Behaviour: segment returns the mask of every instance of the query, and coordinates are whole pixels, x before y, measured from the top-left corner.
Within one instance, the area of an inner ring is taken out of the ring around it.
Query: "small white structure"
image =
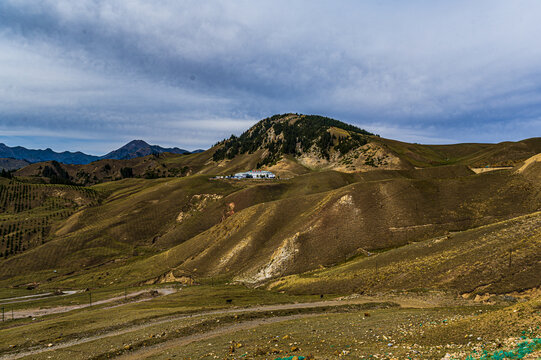
[[[259,170],[252,170],[246,172],[236,173],[233,177],[233,178],[238,179],[245,179],[249,178],[260,179],[273,179],[276,177],[273,173],[269,171]]]

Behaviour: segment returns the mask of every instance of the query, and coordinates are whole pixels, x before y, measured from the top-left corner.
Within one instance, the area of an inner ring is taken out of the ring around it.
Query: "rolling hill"
[[[397,155],[414,166],[423,167],[442,165],[457,164],[467,165],[473,167],[492,167],[513,166],[541,152],[541,138],[537,137],[515,142],[505,142],[494,144],[469,143],[448,145],[428,145],[412,144],[386,139],[381,139],[383,143]]]
[[[541,198],[538,184],[510,171],[475,174],[465,167],[453,166],[415,170],[388,171],[354,174],[334,172],[314,173],[271,183],[244,183],[210,180],[205,175],[151,180],[130,179],[94,186],[94,190],[108,195],[103,204],[77,212],[57,227],[51,240],[38,247],[4,261],[0,274],[2,279],[14,278],[24,267],[29,274],[20,279],[21,283],[40,280],[42,270],[54,268],[59,270],[57,281],[65,286],[73,286],[78,283],[89,283],[99,287],[111,282],[128,283],[153,282],[169,273],[179,278],[186,276],[195,278],[224,277],[232,280],[256,284],[288,275],[338,265],[346,260],[376,253],[385,254],[439,237],[529,214],[538,210]],[[529,256],[536,253],[535,246]]]
[[[0,260],[0,284],[20,285],[31,282],[48,283],[61,287],[97,287],[148,284],[169,280],[203,281],[218,279],[298,293],[348,293],[359,291],[424,288],[445,289],[465,293],[522,291],[539,285],[539,214],[541,203],[539,137],[515,143],[438,145],[406,144],[378,137],[358,128],[328,118],[290,114],[264,119],[241,135],[221,141],[207,151],[189,155],[157,154],[125,160],[104,159],[87,165],[67,165],[55,162],[33,164],[16,172],[17,178],[6,184],[5,197],[12,200],[17,189],[33,188],[28,194],[64,186],[75,194],[96,194],[83,206],[64,204],[63,216],[50,223],[44,240]],[[226,174],[258,167],[276,172],[281,177],[273,181],[212,179],[213,175]],[[476,174],[472,168],[515,166]],[[85,183],[86,187],[48,183]],[[511,266],[506,261],[510,249],[512,260]],[[35,195],[21,195],[24,200]]]

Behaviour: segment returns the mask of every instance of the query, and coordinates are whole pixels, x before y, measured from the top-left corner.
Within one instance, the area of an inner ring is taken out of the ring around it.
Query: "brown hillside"
[[[465,167],[443,167],[435,169],[372,172],[367,180],[367,173],[347,174],[336,172],[307,174],[287,181],[269,183],[207,180],[201,177],[149,180],[132,179],[101,185],[96,189],[110,192],[109,198],[100,206],[87,209],[58,229],[55,239],[35,249],[4,261],[0,270],[3,278],[15,275],[23,268],[27,271],[36,271],[55,267],[71,272],[85,266],[102,264],[115,259],[126,261],[136,255],[157,254],[145,260],[129,261],[130,267],[122,266],[123,262],[117,262],[118,272],[107,281],[152,278],[174,269],[200,277],[222,275],[251,283],[336,264],[354,256],[396,248],[410,243],[515,217],[538,210],[541,204],[540,185],[523,176],[504,171],[474,175]]]
[[[541,153],[540,153],[526,160],[521,166],[516,169],[516,173],[528,178],[533,181],[541,182]]]
[[[382,144],[387,147],[399,157],[415,166],[424,167],[446,164],[458,164],[467,165],[473,167],[480,167],[489,166],[493,167],[502,166],[513,166],[540,152],[541,152],[541,138],[532,138],[516,142],[504,142],[496,144],[480,144],[470,143],[447,145],[430,145],[410,144],[388,139],[380,139]]]
[[[238,280],[257,282],[283,274],[294,273],[334,264],[355,255],[388,249],[453,231],[462,230],[537,210],[540,203],[540,190],[521,178],[510,179],[508,174],[489,174],[482,176],[434,181],[422,180],[390,180],[382,182],[360,182],[332,191],[300,198],[291,198],[258,205],[239,212],[226,221],[191,240],[168,252],[179,261],[177,267],[189,271],[196,269],[200,275],[211,275],[225,272],[235,274]]]
[[[14,170],[22,168],[30,164],[29,163],[29,162],[25,160],[14,159],[10,158],[0,158],[0,170]]]
[[[385,290],[440,289],[454,290],[464,294],[507,293],[535,288],[541,285],[539,275],[541,271],[541,212],[536,213],[458,233],[404,246],[387,252],[367,257],[363,256],[338,266],[301,275],[294,275],[274,282],[269,286],[276,290],[285,290],[296,293],[313,293],[332,292],[336,293],[357,292],[373,292]]]
[[[109,259],[119,258],[125,260],[107,265],[107,273],[77,272],[65,279],[59,274],[59,281],[71,283],[79,278],[95,283],[151,281],[171,271],[178,275],[188,274],[197,278],[215,276],[231,278],[245,282],[256,283],[282,276],[334,265],[353,257],[382,252],[391,254],[390,250],[409,244],[530,213],[539,209],[541,198],[539,185],[522,176],[503,171],[476,175],[458,176],[459,167],[449,167],[447,176],[439,167],[439,178],[435,179],[424,170],[394,173],[377,180],[363,180],[353,175],[332,173],[318,186],[315,182],[323,173],[317,173],[274,184],[245,183],[236,191],[226,187],[221,199],[207,201],[208,211],[199,212],[197,201],[186,206],[195,193],[176,205],[166,197],[153,204],[158,188],[146,191],[148,209],[139,213],[138,225],[130,224],[130,217],[116,215],[99,221],[100,226],[89,225],[43,246],[42,253],[49,247],[57,256],[36,260],[31,253],[6,261],[1,276],[9,276],[22,267],[37,270],[58,266],[68,273],[75,266],[105,263]],[[139,197],[137,189],[125,189],[112,194],[110,200],[111,211],[120,211],[114,204],[129,194]],[[170,246],[166,251],[144,258],[125,258],[136,242],[139,254],[148,254]],[[217,181],[209,181],[196,190],[198,194],[221,194],[213,188]],[[206,217],[209,221],[207,230],[192,227]],[[162,230],[154,245],[150,228]],[[189,215],[176,223],[179,208]],[[173,181],[185,184],[191,178],[164,181],[163,186]],[[99,236],[102,227],[108,230],[109,236]],[[167,204],[167,213],[162,213],[161,203]],[[163,221],[161,228],[151,224],[157,221]],[[226,205],[235,202],[232,213]],[[107,215],[105,208],[94,213]],[[99,248],[108,249],[108,253],[98,252]],[[106,221],[115,221],[118,225],[114,226]]]
[[[189,167],[182,165],[169,168],[167,165],[167,159],[171,157],[177,157],[181,158],[189,155],[165,154],[161,154],[124,160],[118,160],[110,159],[95,161],[89,164],[83,165],[78,165],[55,163],[50,161],[32,164],[23,168],[18,170],[15,175],[20,177],[29,178],[34,181],[49,182],[50,179],[46,172],[46,168],[51,169],[55,174],[59,175],[58,167],[66,172],[69,176],[68,180],[73,183],[83,185],[91,185],[107,181],[120,180],[127,177],[155,178],[173,176],[185,176],[192,173]],[[122,169],[130,169],[131,175],[123,174]]]

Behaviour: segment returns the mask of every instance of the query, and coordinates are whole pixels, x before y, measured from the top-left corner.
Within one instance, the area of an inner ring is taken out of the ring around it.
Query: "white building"
[[[259,170],[253,170],[245,172],[237,173],[236,173],[233,178],[240,179],[252,178],[259,179],[273,179],[276,177],[273,173],[269,171]]]

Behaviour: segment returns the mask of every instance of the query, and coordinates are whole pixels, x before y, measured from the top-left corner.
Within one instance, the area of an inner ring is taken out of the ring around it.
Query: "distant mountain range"
[[[82,153],[83,152],[56,152],[49,148],[41,150],[28,149],[20,146],[10,147],[0,142],[0,158],[9,158],[21,160],[25,160],[32,163],[51,160],[55,160],[59,162],[70,164],[86,164],[98,159],[99,157]]]
[[[145,156],[156,153],[161,153],[168,152],[178,154],[188,154],[192,152],[177,147],[171,148],[166,148],[156,145],[151,145],[142,140],[134,140],[116,150],[110,152],[103,156],[99,156],[89,155],[78,151],[76,152],[56,152],[49,148],[42,150],[28,149],[20,146],[10,147],[0,142],[0,159],[22,160],[31,163],[54,160],[66,164],[87,164],[94,161],[102,159],[130,159]],[[5,167],[6,169],[17,168],[18,165],[23,165],[23,162],[7,161],[0,163],[0,168],[5,163],[11,165]],[[205,150],[196,150],[193,153],[201,152]]]

